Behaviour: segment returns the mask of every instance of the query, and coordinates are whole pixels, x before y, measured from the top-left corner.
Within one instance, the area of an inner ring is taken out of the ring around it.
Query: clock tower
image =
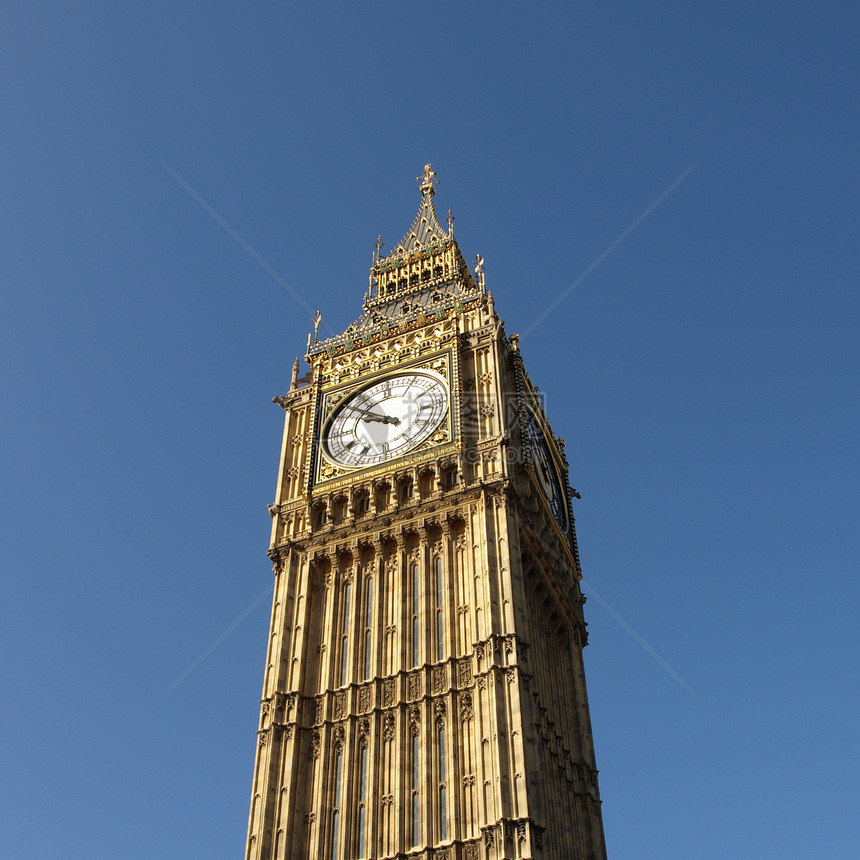
[[[417,216],[405,238],[386,256],[378,240],[361,316],[341,334],[319,340],[319,314],[305,355],[310,371],[300,380],[296,361],[288,394],[275,398],[286,414],[269,548],[275,579],[246,850],[246,860],[514,860],[602,860],[606,857],[582,655],[587,638],[565,447],[549,426],[539,391],[529,380],[515,334],[507,335],[486,286],[481,257],[471,272],[454,237],[451,213],[444,230],[434,210],[435,175],[428,164],[419,180],[422,199]]]

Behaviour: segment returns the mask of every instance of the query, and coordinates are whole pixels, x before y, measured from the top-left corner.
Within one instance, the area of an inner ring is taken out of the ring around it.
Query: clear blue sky
[[[584,581],[640,638],[634,637],[594,595],[589,600],[588,680],[610,859],[855,858],[860,840],[858,738],[858,256],[858,12],[856,2],[727,3],[30,3],[7,7],[0,45],[3,85],[0,175],[2,445],[0,449],[2,576],[0,710],[0,854],[16,858],[235,858],[244,844],[269,608],[267,596],[178,684],[164,692],[272,584],[266,549],[283,419],[271,396],[283,393],[310,328],[309,313],[164,167],[171,167],[336,331],[357,317],[377,233],[392,247],[408,229],[420,200],[414,178],[429,160],[441,178],[436,202],[456,215],[456,234],[468,260],[480,251],[506,330],[522,332],[692,164],[696,167],[522,342],[523,356],[571,460]]]

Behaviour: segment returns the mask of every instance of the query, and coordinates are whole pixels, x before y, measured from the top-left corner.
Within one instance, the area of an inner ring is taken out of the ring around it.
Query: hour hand
[[[380,415],[374,412],[358,407],[354,407],[355,411],[362,415],[365,421],[375,421],[380,423],[396,425],[400,423],[400,419],[394,416]]]

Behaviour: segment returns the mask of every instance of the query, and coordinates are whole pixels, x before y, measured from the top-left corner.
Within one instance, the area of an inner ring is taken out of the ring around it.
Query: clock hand
[[[381,423],[398,425],[400,422],[399,418],[391,416],[382,416],[370,413],[362,420],[369,421],[376,421]]]
[[[400,423],[400,419],[393,416],[384,416],[354,405],[353,410],[364,416],[364,421],[371,420],[376,421],[381,423],[392,424],[396,425]]]

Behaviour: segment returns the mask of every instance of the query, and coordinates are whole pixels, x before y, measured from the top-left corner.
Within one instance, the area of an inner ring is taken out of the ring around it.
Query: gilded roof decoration
[[[453,238],[452,219],[450,232],[446,232],[439,223],[432,199],[435,194],[434,185],[439,183],[430,164],[425,164],[423,175],[417,178],[422,195],[421,205],[414,221],[408,233],[388,256],[393,257],[408,253],[415,250],[442,243],[449,239]]]
[[[347,349],[360,342],[369,343],[374,335],[390,328],[392,324],[401,325],[429,317],[441,318],[451,310],[461,310],[466,303],[482,297],[486,290],[481,259],[476,281],[454,238],[452,213],[448,212],[448,231],[441,226],[434,207],[435,185],[439,183],[430,164],[426,164],[421,176],[417,177],[422,199],[417,215],[409,231],[391,253],[382,256],[382,236],[377,238],[374,249],[369,288],[364,298],[362,316],[339,335],[321,341],[309,340],[308,355],[330,352],[344,345]]]

